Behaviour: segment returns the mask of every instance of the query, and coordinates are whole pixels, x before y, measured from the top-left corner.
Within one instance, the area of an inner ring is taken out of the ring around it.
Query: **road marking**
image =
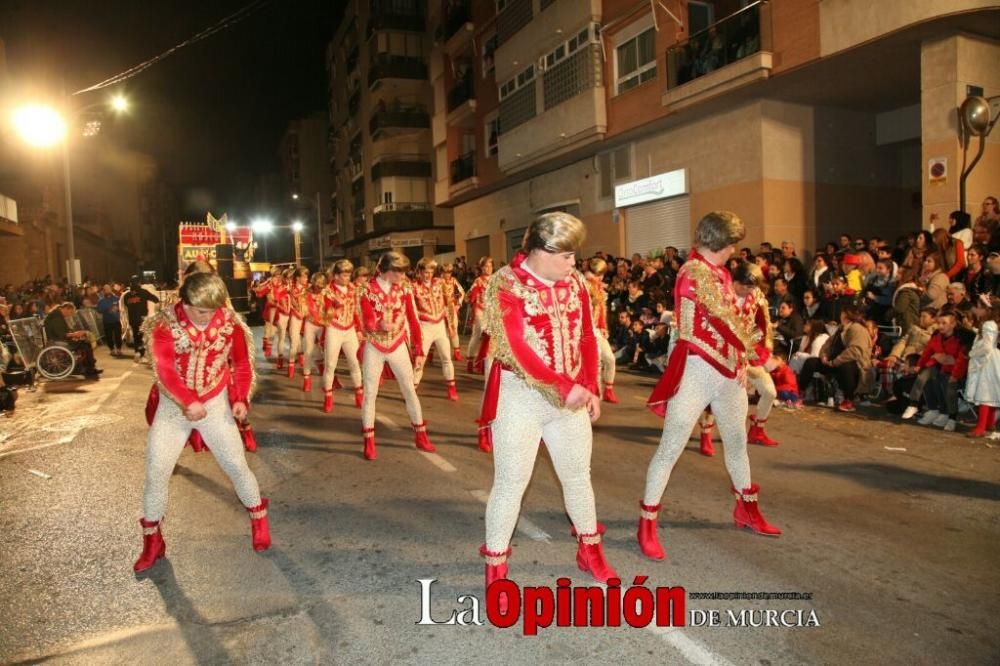
[[[529,538],[536,541],[547,543],[551,543],[552,537],[540,527],[527,518],[520,516],[517,525],[517,530]],[[471,495],[483,503],[486,504],[490,495],[483,490],[469,490]]]
[[[376,417],[376,421],[388,427],[393,428],[399,428],[400,426],[392,419],[386,416],[378,415]]]
[[[689,663],[699,665],[734,666],[731,662],[710,650],[700,642],[687,636],[681,629],[674,627],[662,627],[651,624],[645,628],[679,652]]]
[[[420,453],[433,464],[444,472],[452,473],[458,470],[439,454],[435,453],[421,451]]]

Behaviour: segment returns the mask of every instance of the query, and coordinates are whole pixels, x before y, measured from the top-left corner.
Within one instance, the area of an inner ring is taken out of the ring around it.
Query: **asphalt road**
[[[782,446],[750,450],[763,514],[786,531],[775,540],[734,529],[723,457],[702,458],[693,439],[670,481],[660,524],[668,560],[656,564],[641,557],[634,540],[637,504],[662,425],[642,406],[654,378],[622,373],[617,384],[621,405],[607,405],[595,431],[593,470],[599,517],[607,526],[606,553],[628,587],[636,576],[648,576],[647,587],[684,586],[687,610],[719,610],[722,627],[550,627],[526,637],[521,623],[507,629],[485,626],[421,625],[421,579],[434,579],[432,617],[439,622],[472,603],[460,595],[482,595],[483,512],[492,479],[491,457],[476,450],[474,421],[481,379],[460,373],[460,403],[447,402],[437,367],[427,372],[421,394],[436,455],[415,451],[403,402],[389,381],[379,398],[378,461],[361,458],[360,415],[349,390],[339,392],[333,414],[322,414],[320,388],[308,395],[261,361],[261,386],[252,414],[260,449],[248,459],[271,503],[272,549],[260,555],[251,551],[247,515],[211,455],[183,452],[173,479],[164,532],[169,557],[139,578],[130,569],[141,547],[139,528],[146,428],[142,412],[151,371],[130,361],[104,357],[105,377],[99,382],[61,382],[23,396],[14,417],[0,419],[0,662],[111,663],[515,663],[924,664],[994,664],[1000,662],[1000,556],[1000,442],[977,440],[862,413],[843,415],[824,408],[774,412],[768,430]],[[510,576],[523,586],[554,586],[563,575],[582,585],[555,474],[542,451],[514,540]],[[813,611],[820,627],[727,626],[730,611]],[[811,598],[795,600],[711,600],[691,598],[705,592],[799,592]]]

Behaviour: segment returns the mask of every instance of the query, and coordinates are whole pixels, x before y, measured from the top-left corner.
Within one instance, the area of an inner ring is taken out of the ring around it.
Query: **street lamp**
[[[265,262],[269,264],[268,249],[268,237],[275,226],[271,220],[264,218],[256,218],[251,223],[251,227],[254,233],[261,235],[264,239]]]
[[[77,264],[74,239],[68,123],[57,110],[49,106],[34,104],[16,109],[13,114],[13,125],[20,136],[27,142],[35,147],[48,148],[60,142],[62,156],[67,230],[67,279],[72,284],[79,284],[81,278]],[[127,99],[119,95],[109,101],[88,105],[71,111],[71,120],[78,120],[82,113],[94,108],[109,106],[117,112],[124,112],[128,107]]]
[[[993,104],[1000,100],[1000,96],[985,98],[977,96],[968,96],[962,103],[958,109],[959,119],[959,135],[963,151],[963,166],[960,176],[960,197],[959,210],[965,212],[966,194],[966,180],[980,160],[985,150],[986,138],[992,131],[1000,116],[993,118]],[[971,136],[979,137],[979,144],[977,154],[971,163],[965,166]]]
[[[304,228],[302,221],[293,221],[291,227],[293,231],[293,237],[295,261],[297,267],[301,262],[301,233]]]
[[[316,212],[317,234],[317,241],[316,252],[319,269],[322,270],[324,265],[323,258],[324,243],[323,240],[323,228],[321,202],[321,193],[316,191],[314,203]],[[301,196],[297,193],[292,193],[291,198],[297,202]]]

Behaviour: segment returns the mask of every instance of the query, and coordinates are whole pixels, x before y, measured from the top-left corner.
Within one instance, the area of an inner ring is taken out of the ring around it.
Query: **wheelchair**
[[[51,380],[61,380],[73,375],[81,359],[80,355],[64,343],[51,343],[47,340],[41,320],[33,317],[9,321],[20,363],[30,372],[33,367],[41,377]],[[89,321],[80,321],[88,327],[83,330],[90,330]]]

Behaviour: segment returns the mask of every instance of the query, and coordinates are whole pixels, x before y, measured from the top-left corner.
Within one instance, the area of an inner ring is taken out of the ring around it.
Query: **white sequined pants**
[[[478,354],[482,336],[484,329],[483,313],[480,311],[474,313],[474,320],[469,342],[468,351],[468,360],[475,360],[477,354]]]
[[[749,367],[747,370],[747,379],[749,384],[755,389],[759,396],[759,400],[756,406],[756,419],[759,421],[765,421],[768,417],[772,409],[774,401],[777,397],[777,393],[773,380],[770,375],[764,367]]]
[[[324,390],[332,390],[337,366],[341,351],[343,351],[354,388],[362,387],[362,370],[357,358],[359,344],[356,329],[341,329],[331,326],[327,326],[325,336],[324,359]]]
[[[425,359],[432,345],[436,346],[437,352],[442,364],[442,373],[445,380],[450,381],[454,380],[455,374],[451,350],[451,346],[445,322],[443,320],[435,323],[421,322],[421,331],[423,352]],[[423,367],[418,371],[414,371],[414,384],[420,384],[423,374]]]
[[[413,382],[413,369],[406,344],[400,344],[393,352],[386,354],[369,342],[365,346],[363,358],[363,376],[364,396],[362,410],[362,424],[364,428],[373,428],[375,423],[375,406],[379,388],[379,383],[384,365],[388,363],[399,385],[400,391],[405,401],[407,411],[412,424],[423,424],[422,409]]]
[[[487,549],[498,553],[507,549],[518,519],[523,495],[531,479],[540,442],[543,438],[562,488],[566,511],[580,534],[592,534],[597,530],[595,501],[590,472],[592,444],[592,430],[588,412],[584,409],[573,411],[553,406],[541,394],[511,372],[504,370],[502,374],[497,418],[492,425],[494,476],[493,487],[487,503],[485,519]]]
[[[273,354],[284,357],[284,348],[288,330],[289,322],[289,315],[278,312],[275,316],[275,342],[273,346]]]
[[[318,338],[322,335],[324,328],[308,320],[304,322],[303,331],[303,341],[304,354],[303,373],[307,376],[311,374],[313,367],[313,359],[314,351],[317,345]]]
[[[267,309],[267,317],[264,318],[264,336],[269,341],[273,340],[276,330],[275,323],[277,315],[276,309],[268,305],[264,305]]]
[[[644,498],[644,503],[648,505],[660,504],[672,470],[685,447],[694,427],[706,406],[710,405],[723,443],[725,463],[734,487],[738,489],[749,488],[751,483],[745,424],[748,408],[746,390],[737,379],[726,378],[699,356],[689,354],[678,391],[667,403],[667,413],[659,445],[648,467]]]
[[[594,330],[598,343],[599,358],[601,373],[601,378],[602,386],[613,385],[616,374],[616,360],[612,349],[609,342],[602,332]]]
[[[291,316],[289,326],[290,347],[289,358],[294,360],[301,349],[302,337],[302,333],[304,321],[296,316]]]
[[[198,421],[189,421],[177,404],[162,394],[147,438],[144,498],[144,517],[150,521],[159,521],[165,513],[168,495],[168,485],[175,466],[192,429],[198,429],[219,465],[230,479],[242,504],[247,507],[257,507],[261,502],[257,479],[247,465],[243,442],[231,411],[227,390],[204,403],[208,416]]]

